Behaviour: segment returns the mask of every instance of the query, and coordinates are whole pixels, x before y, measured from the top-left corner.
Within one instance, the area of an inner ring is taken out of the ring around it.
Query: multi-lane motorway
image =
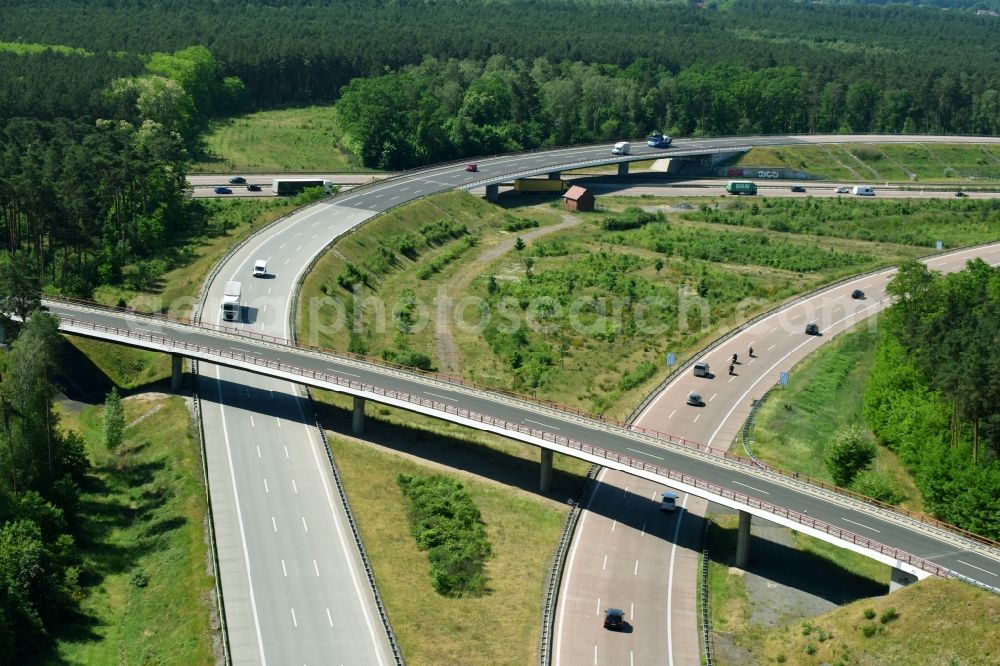
[[[346,529],[316,429],[309,424],[309,408],[293,385],[254,374],[202,364],[199,370],[213,510],[219,546],[222,585],[235,663],[391,663],[391,648],[366,581],[361,575],[359,556]],[[302,210],[253,239],[225,261],[209,288],[202,321],[216,321],[223,281],[241,278],[245,286],[245,320],[239,327],[288,338],[288,304],[299,278],[313,257],[337,237],[377,213],[419,197],[458,187],[469,189],[523,175],[611,161],[609,144],[478,160],[479,173],[466,172],[461,165],[449,165],[401,175]],[[540,428],[687,473],[719,485],[754,493],[772,503],[788,506],[842,527],[852,523],[903,549],[987,582],[1000,573],[1000,565],[988,556],[957,548],[954,544],[820,497],[805,489],[646,442],[522,404],[496,400],[452,386],[428,386],[417,377],[379,372],[377,368],[268,348],[257,353],[417,396],[438,395],[442,414],[457,405],[516,424],[526,419]],[[716,378],[719,389],[700,414],[674,413],[669,397],[653,413],[679,427],[687,419],[700,433],[711,427],[717,440],[725,435],[725,424],[710,413],[737,415],[747,387]],[[736,147],[824,141],[823,137],[763,137],[707,140],[679,140],[667,151],[636,144],[630,160],[721,150]],[[934,141],[927,137],[837,137],[826,138],[832,142]],[[163,330],[217,348],[221,341],[206,333],[181,332],[166,326]],[[257,258],[267,258],[272,279],[251,279],[250,267]],[[764,343],[755,369],[773,371],[764,354]],[[252,342],[225,342],[236,349],[255,349]],[[760,331],[762,338],[779,340],[778,331]],[[53,312],[71,313],[52,303]],[[795,330],[781,340],[794,341]]]

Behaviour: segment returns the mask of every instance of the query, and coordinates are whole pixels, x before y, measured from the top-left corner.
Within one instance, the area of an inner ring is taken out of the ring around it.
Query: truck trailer
[[[308,188],[322,187],[326,193],[331,193],[333,186],[332,181],[317,179],[289,178],[275,178],[272,182],[272,193],[280,196],[297,194]]]
[[[750,181],[729,181],[725,187],[725,191],[729,194],[734,195],[757,195],[757,185]]]
[[[224,292],[221,306],[224,321],[239,321],[241,318],[241,292],[242,284],[238,281],[226,281],[224,288]]]
[[[567,180],[553,179],[529,178],[515,179],[514,186],[515,191],[522,193],[547,193],[556,192],[561,193],[570,188],[570,184]]]

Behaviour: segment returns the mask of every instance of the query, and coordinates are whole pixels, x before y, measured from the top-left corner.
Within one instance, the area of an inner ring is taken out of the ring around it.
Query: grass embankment
[[[464,475],[457,477],[481,513],[493,554],[486,564],[488,593],[480,597],[450,598],[439,595],[433,590],[427,552],[418,549],[414,538],[406,528],[408,503],[395,480],[399,474],[428,475],[428,466],[364,444],[332,436],[331,443],[383,598],[403,653],[410,664],[474,663],[520,665],[536,661],[544,578],[557,543],[566,509],[548,500]]]
[[[833,480],[824,463],[824,449],[829,438],[838,430],[851,424],[863,424],[863,394],[874,363],[874,354],[879,332],[866,324],[862,324],[859,329],[836,337],[795,367],[790,374],[788,387],[775,387],[757,416],[752,451],[755,456],[775,466],[805,474],[832,484]],[[917,511],[922,511],[922,499],[911,477],[894,453],[885,447],[878,446],[875,468],[888,476],[905,497],[900,506]],[[743,453],[738,443],[733,446],[734,452]]]
[[[965,182],[981,185],[997,185],[1000,180],[1000,146],[991,145],[943,144],[842,144],[754,148],[736,160],[736,164],[750,166],[781,166],[806,172],[818,178],[848,182],[874,182],[910,183],[931,182],[948,183]]]
[[[206,510],[198,443],[190,429],[190,414],[181,398],[149,395],[124,399],[127,428],[123,445],[113,452],[103,446],[102,432],[103,406],[91,407],[79,413],[62,413],[63,424],[84,434],[87,454],[93,466],[82,489],[81,512],[86,518],[79,544],[84,559],[83,598],[79,617],[65,623],[56,644],[60,663],[81,664],[150,664],[154,663],[205,664],[214,662],[210,621],[214,583],[207,569],[207,546],[204,533]]]
[[[760,198],[754,201],[642,197],[644,208],[668,212],[663,219],[620,230],[603,230],[601,221],[637,202],[633,197],[602,197],[603,214],[569,214],[557,205],[520,197],[499,208],[459,191],[428,198],[379,218],[337,243],[308,276],[297,316],[301,342],[373,355],[396,355],[403,347],[427,356],[435,368],[443,367],[470,380],[620,417],[660,380],[665,353],[676,352],[680,360],[723,331],[793,295],[840,277],[930,252],[936,239],[948,247],[1000,237],[1000,217],[991,202],[957,200],[916,202]],[[422,228],[440,221],[463,228],[462,232],[433,243],[424,241]],[[443,309],[450,339],[435,324],[437,297],[443,293],[462,307]],[[361,326],[352,337],[345,322],[360,314]],[[545,237],[530,237],[566,220],[570,223]],[[405,333],[400,332],[400,310],[410,309]],[[360,286],[364,302],[356,302],[348,288]],[[527,240],[519,252],[512,243],[522,234]],[[512,321],[517,332],[499,331],[500,325]],[[537,229],[511,227],[520,221],[539,225]]]
[[[317,173],[362,171],[356,158],[340,148],[341,131],[337,123],[335,107],[310,107],[256,112],[216,124],[204,139],[204,155],[191,166],[194,172],[306,172]]]
[[[816,665],[877,664],[881,666],[909,666],[913,664],[960,664],[969,666],[995,664],[1000,660],[1000,601],[997,596],[957,581],[930,578],[884,597],[860,600],[798,625],[791,625],[766,633],[757,652],[758,663],[783,663],[793,665]]]

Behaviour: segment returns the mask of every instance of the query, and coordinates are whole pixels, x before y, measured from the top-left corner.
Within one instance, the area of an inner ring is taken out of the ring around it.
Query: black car
[[[232,192],[231,188],[223,187],[219,186],[214,188],[213,190],[215,194],[231,194]]]
[[[791,192],[802,193],[806,192],[806,188],[804,186],[796,185],[790,188]]]
[[[860,300],[865,298],[865,295],[863,291],[859,289],[854,289],[851,294],[851,298]]]
[[[256,192],[260,192],[261,190],[261,186],[257,184],[248,184],[247,186],[247,190],[249,191]]]
[[[244,177],[238,176],[234,176],[229,179],[229,183],[232,184],[244,184],[246,183],[246,179]]]
[[[605,612],[604,622],[603,624],[604,628],[619,631],[623,629],[625,624],[624,617],[624,613],[621,609],[613,608],[608,608]]]
[[[819,330],[818,326],[815,322],[811,322],[806,325],[805,330],[806,335],[819,335]]]
[[[956,197],[963,198],[967,197],[968,195],[962,191],[956,191],[954,196]]]

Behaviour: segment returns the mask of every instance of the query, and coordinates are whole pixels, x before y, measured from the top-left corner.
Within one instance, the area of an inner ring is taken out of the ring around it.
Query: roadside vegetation
[[[950,183],[963,182],[971,188],[979,186],[996,187],[1000,178],[1000,145],[938,144],[888,144],[853,144],[809,145],[777,147],[756,147],[738,158],[733,164],[741,166],[780,166],[805,172],[817,178],[834,181],[870,183],[886,182],[908,184],[918,187],[924,183]]]
[[[662,377],[663,357],[672,350],[682,359],[714,335],[795,294],[839,277],[928,253],[937,239],[950,246],[991,240],[1000,235],[1000,210],[990,201],[862,202],[851,200],[700,200],[694,205],[674,199],[643,197],[639,209],[634,198],[602,198],[602,213],[569,214],[552,205],[526,205],[523,196],[500,208],[458,192],[429,198],[379,218],[339,242],[321,258],[305,282],[298,314],[300,341],[377,357],[425,369],[453,368],[465,378],[499,388],[529,393],[591,411],[621,416]],[[435,302],[444,295],[463,307],[456,313],[446,307],[442,323]],[[557,232],[524,241],[521,236],[563,223]],[[452,330],[453,350],[442,347],[442,327]]]
[[[403,653],[409,663],[481,663],[518,665],[537,661],[543,582],[564,521],[565,506],[490,480],[480,479],[364,443],[332,435],[331,444],[383,598]],[[485,563],[485,574],[489,582],[484,594],[473,596],[444,596],[435,590],[427,555],[406,528],[408,502],[396,481],[400,475],[425,477],[435,473],[460,484],[478,511],[493,555]],[[399,428],[391,436],[390,447],[411,450],[410,438],[426,439],[432,449],[443,444],[450,450],[463,445]]]

